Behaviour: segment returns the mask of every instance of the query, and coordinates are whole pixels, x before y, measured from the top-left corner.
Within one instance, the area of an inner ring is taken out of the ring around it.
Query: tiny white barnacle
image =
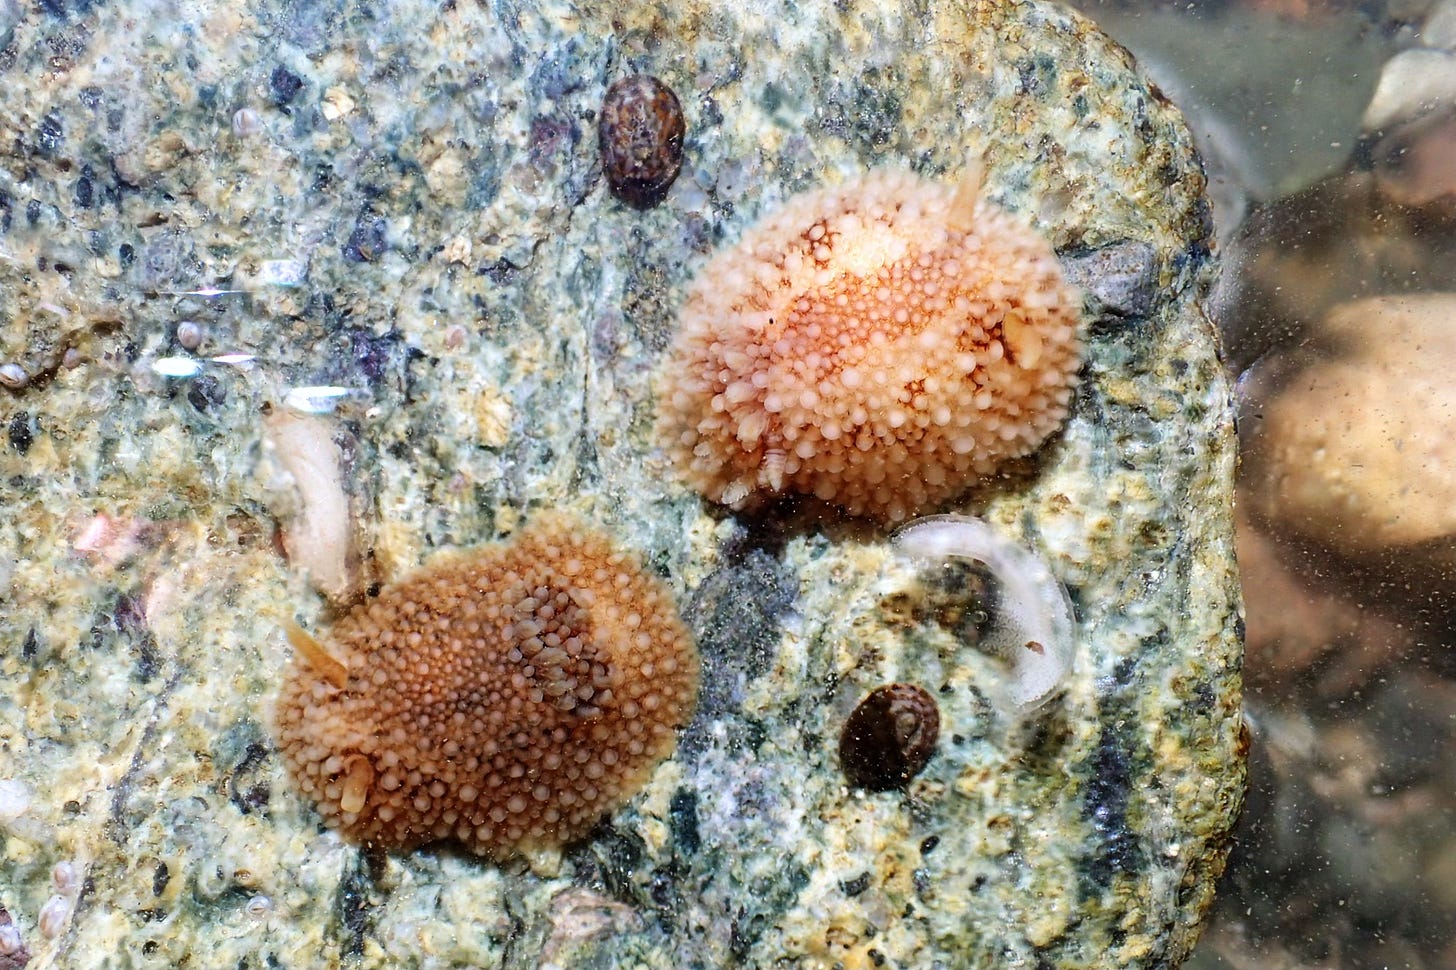
[[[40,911],[37,921],[38,927],[43,936],[49,939],[54,939],[62,933],[71,915],[72,903],[62,895],[56,894],[51,896]]]
[[[912,521],[892,534],[892,544],[901,555],[920,562],[935,563],[961,559],[981,563],[993,573],[999,590],[996,619],[982,648],[1006,660],[1010,672],[1003,696],[1019,714],[1035,710],[1051,698],[1061,686],[1074,664],[1076,624],[1070,598],[1045,561],[1032,551],[1001,535],[982,519],[962,515],[936,515]]]

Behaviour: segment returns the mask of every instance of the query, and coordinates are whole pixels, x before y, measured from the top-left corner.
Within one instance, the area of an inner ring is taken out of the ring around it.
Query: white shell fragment
[[[73,905],[63,895],[52,895],[40,911],[37,921],[38,928],[44,937],[54,939],[62,933],[71,915]]]
[[[1047,701],[1057,690],[1074,663],[1076,626],[1068,594],[1045,562],[1032,552],[999,534],[981,519],[958,515],[939,515],[914,520],[894,533],[891,541],[899,553],[920,562],[939,562],[958,558],[982,563],[994,573],[1001,593],[991,630],[982,648],[1007,660],[1010,673],[1005,692],[1006,700],[1020,712],[1030,711]]]
[[[348,387],[331,385],[318,385],[291,388],[286,393],[284,400],[286,406],[296,411],[306,414],[326,414],[334,412],[341,402],[351,397],[362,397],[364,392],[358,389]]]
[[[267,260],[260,264],[254,282],[259,287],[275,286],[282,287],[296,287],[302,285],[306,280],[308,272],[308,264],[302,260],[288,259]]]
[[[23,940],[17,927],[10,923],[0,925],[0,956],[13,956],[21,951],[23,944]]]
[[[190,378],[199,374],[203,368],[195,358],[175,356],[158,358],[152,362],[151,367],[154,373],[167,378]]]
[[[7,363],[0,366],[0,384],[13,389],[23,388],[29,381],[29,376],[21,366],[15,363]]]

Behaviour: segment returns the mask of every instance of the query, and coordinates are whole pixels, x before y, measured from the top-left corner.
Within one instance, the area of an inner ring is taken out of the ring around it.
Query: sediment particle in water
[[[679,317],[679,333],[659,372],[657,434],[683,479],[710,499],[738,510],[772,493],[808,493],[857,514],[895,522],[953,496],[1006,461],[1033,451],[1065,421],[1081,358],[1082,296],[1066,281],[1048,241],[981,197],[978,165],[955,184],[941,184],[904,171],[879,171],[797,196],[707,263],[693,282]]]
[[[645,73],[619,79],[606,91],[598,126],[600,148],[604,172],[612,192],[633,207],[643,210],[656,205],[665,197],[681,168],[686,126],[681,105],[673,90],[657,78]]]
[[[509,542],[444,556],[350,612],[317,641],[295,628],[289,632],[300,655],[289,668],[275,716],[279,745],[294,780],[331,826],[362,843],[392,849],[451,839],[480,855],[501,858],[576,839],[634,794],[671,750],[696,701],[698,656],[666,587],[607,539],[570,519],[546,515]]]

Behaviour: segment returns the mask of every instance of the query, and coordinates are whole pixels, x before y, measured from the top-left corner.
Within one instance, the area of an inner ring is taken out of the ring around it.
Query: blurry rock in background
[[[1246,636],[1245,686],[1248,697],[1255,702],[1292,694],[1315,698],[1342,698],[1357,688],[1375,671],[1402,657],[1410,647],[1413,634],[1409,625],[1390,613],[1365,607],[1344,582],[1349,573],[1336,563],[1288,540],[1280,541],[1251,525],[1245,515],[1238,520],[1237,551],[1245,588]]]
[[[1341,703],[1265,709],[1256,724],[1251,771],[1254,786],[1221,891],[1216,918],[1188,966],[1200,970],[1219,968],[1439,968],[1453,966],[1456,904],[1456,810],[1451,797],[1456,750],[1451,711],[1456,708],[1456,684],[1405,669],[1376,680]]]
[[[1188,965],[1195,968],[1456,968],[1456,480],[1456,0],[1220,0],[1213,2],[1086,0],[1076,4],[1126,45],[1189,118],[1209,169],[1225,269],[1213,304],[1229,367],[1239,378],[1242,466],[1239,555],[1246,596],[1246,704],[1252,730],[1251,793],[1212,925]]]
[[[1362,297],[1456,289],[1456,235],[1439,212],[1405,207],[1391,202],[1378,193],[1374,176],[1368,171],[1352,171],[1255,210],[1229,240],[1214,310],[1225,342],[1226,363],[1239,374],[1266,354],[1296,352],[1313,326],[1336,306]]]
[[[1384,65],[1378,85],[1362,119],[1369,158],[1382,196],[1405,207],[1442,203],[1450,208],[1456,188],[1456,3],[1442,2],[1433,7],[1417,36],[1416,45],[1397,54]]]
[[[1244,504],[1252,516],[1274,531],[1298,536],[1356,565],[1402,575],[1418,595],[1441,596],[1456,565],[1456,312],[1456,294],[1425,294],[1364,299],[1337,306],[1290,353],[1270,355],[1243,374],[1239,389]]]
[[[1235,229],[1224,226],[1226,268],[1216,301],[1231,367],[1239,371],[1277,347],[1289,348],[1336,305],[1364,296],[1456,290],[1456,52],[1445,48],[1456,46],[1456,3],[1445,2],[1433,8],[1429,25],[1393,28],[1394,19],[1385,22],[1408,46],[1384,64],[1370,102],[1362,114],[1355,153],[1345,170],[1255,210]]]

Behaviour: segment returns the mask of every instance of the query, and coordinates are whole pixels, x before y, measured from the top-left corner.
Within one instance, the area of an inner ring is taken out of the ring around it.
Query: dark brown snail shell
[[[681,169],[685,126],[681,104],[672,90],[655,76],[639,74],[617,80],[607,91],[599,119],[599,138],[604,174],[613,193],[631,206],[642,210],[655,205],[664,198]]]
[[[924,768],[933,754],[938,739],[940,718],[936,701],[929,692],[915,685],[899,683],[878,688],[866,696],[850,714],[841,733],[839,751],[841,769],[852,786],[875,792],[902,789]]]

